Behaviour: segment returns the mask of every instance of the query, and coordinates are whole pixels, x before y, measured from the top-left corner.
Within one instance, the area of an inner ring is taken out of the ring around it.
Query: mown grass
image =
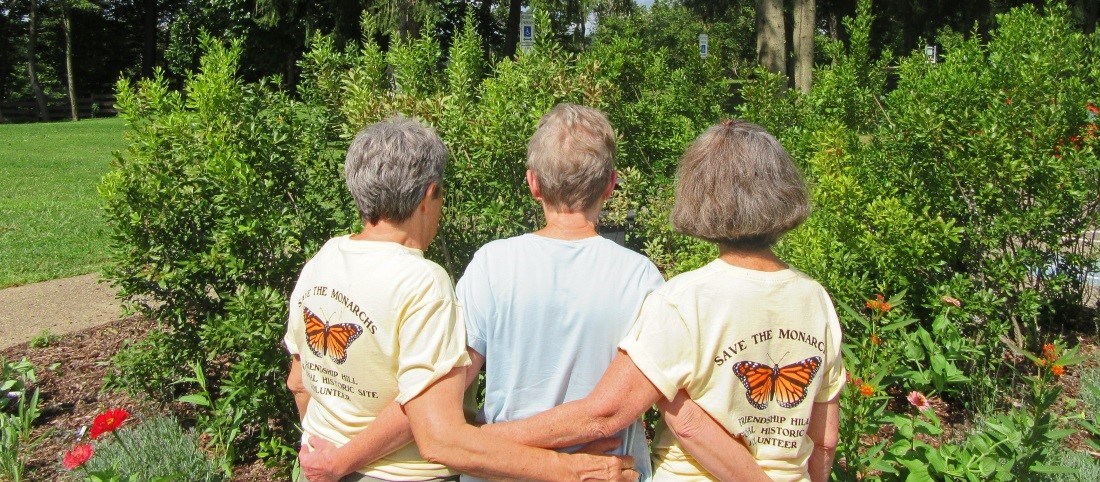
[[[0,125],[0,180],[4,186],[0,191],[0,288],[98,271],[107,259],[107,232],[97,188],[100,179],[109,169],[112,152],[124,149],[124,122],[120,117],[56,123]]]

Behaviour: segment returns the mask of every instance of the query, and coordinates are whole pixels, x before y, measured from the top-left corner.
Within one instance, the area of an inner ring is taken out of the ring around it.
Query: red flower
[[[71,471],[79,467],[89,460],[94,453],[94,448],[89,444],[80,444],[65,453],[62,462],[62,466],[66,469]]]
[[[1090,112],[1095,115],[1100,115],[1100,108],[1095,105],[1091,103],[1087,104],[1086,109]]]
[[[101,435],[115,430],[120,427],[123,422],[129,417],[129,413],[125,409],[119,408],[113,408],[97,416],[93,422],[90,436],[92,440],[96,439]]]
[[[910,403],[919,410],[923,411],[931,407],[926,396],[918,391],[913,391],[908,394],[907,398]]]

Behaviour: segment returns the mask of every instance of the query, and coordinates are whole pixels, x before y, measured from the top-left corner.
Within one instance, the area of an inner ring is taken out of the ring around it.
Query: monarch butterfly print
[[[822,363],[821,357],[815,356],[780,368],[777,363],[774,367],[751,361],[744,361],[734,364],[732,368],[734,372],[746,388],[746,396],[751,406],[763,411],[774,398],[782,408],[791,408],[800,404],[806,397],[808,388]]]
[[[347,323],[330,325],[307,308],[304,308],[305,328],[308,346],[315,355],[319,357],[329,356],[338,364],[344,363],[347,357],[347,349],[362,333],[363,329],[358,325]]]

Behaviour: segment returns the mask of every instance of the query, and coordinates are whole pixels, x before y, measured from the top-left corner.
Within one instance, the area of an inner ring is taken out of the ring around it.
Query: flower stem
[[[133,457],[133,453],[128,445],[123,440],[116,430],[111,432],[115,439],[120,445],[123,449],[129,461],[132,465],[135,469],[137,466],[136,460]]]

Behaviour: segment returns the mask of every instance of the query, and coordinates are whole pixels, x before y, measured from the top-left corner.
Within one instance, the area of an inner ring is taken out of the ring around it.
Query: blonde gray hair
[[[432,183],[441,185],[447,160],[449,156],[446,146],[435,130],[421,125],[418,121],[398,116],[366,127],[357,134],[348,150],[345,161],[345,173],[347,185],[356,203],[362,220],[374,224],[383,219],[394,222],[402,222],[409,218],[427,193],[428,186]]]
[[[810,207],[807,187],[792,159],[776,138],[758,125],[738,120],[727,120],[709,128],[694,141],[682,157],[677,173],[675,203],[671,217],[672,226],[683,233],[738,249],[756,249],[773,246],[782,235],[803,223],[810,213]]]
[[[591,208],[598,203],[614,172],[614,159],[616,147],[616,135],[605,115],[597,109],[561,102],[540,119],[537,129],[528,145],[527,156],[527,168],[533,171],[538,181],[543,199],[549,205],[577,212]]]

